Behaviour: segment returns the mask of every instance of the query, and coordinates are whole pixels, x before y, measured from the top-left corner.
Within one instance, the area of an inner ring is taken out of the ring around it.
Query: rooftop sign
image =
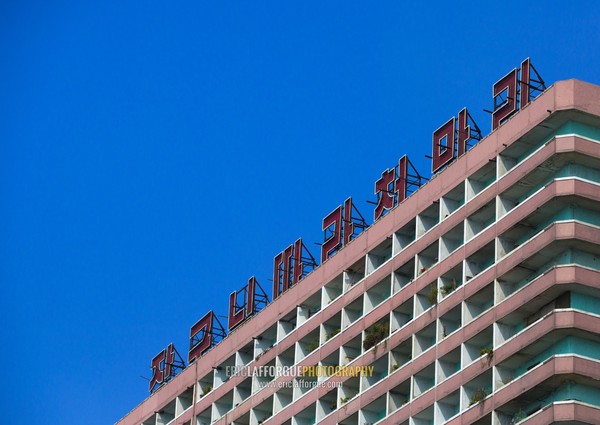
[[[268,296],[253,275],[245,287],[229,294],[229,303],[227,329],[222,325],[212,309],[191,326],[189,338],[188,363],[196,361],[243,322],[257,313],[269,303]],[[492,118],[492,132],[547,88],[528,58],[521,63],[519,69],[515,68],[495,83],[492,90],[493,108],[490,112]],[[436,174],[482,139],[481,130],[464,107],[460,112],[434,131],[432,139],[432,173]],[[393,168],[386,169],[375,183],[374,222],[378,221],[420,187],[426,179],[419,174],[405,154]],[[323,219],[322,228],[324,235],[320,257],[321,265],[348,244],[361,232],[370,226],[349,197]],[[274,257],[272,300],[276,299],[291,287],[300,283],[303,278],[319,265],[300,238]],[[152,376],[149,387],[151,393],[175,376],[177,372],[186,366],[172,343],[158,354],[151,361]]]

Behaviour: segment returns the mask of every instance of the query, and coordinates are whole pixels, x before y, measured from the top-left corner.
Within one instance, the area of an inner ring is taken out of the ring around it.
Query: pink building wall
[[[574,80],[559,82],[440,173],[410,197],[296,285],[292,287],[257,315],[244,323],[220,343],[147,399],[118,423],[124,425],[138,425],[205,375],[284,316],[321,287],[361,260],[375,247],[384,242],[396,231],[454,187],[535,128],[542,134],[553,131],[538,126],[550,120],[554,129],[572,116],[595,123],[600,122],[600,87]],[[501,193],[517,184],[519,180],[558,153],[573,153],[600,158],[600,144],[581,137],[569,135],[553,139],[526,161],[519,164],[425,234],[321,310],[305,324],[298,327],[253,363],[259,366],[267,364],[359,296],[382,280]],[[573,195],[599,202],[600,194],[595,184],[572,178],[553,182],[528,199],[431,268],[422,273],[409,284],[302,360],[300,364],[313,365],[332,353],[454,267],[461,260],[477,252],[515,224],[551,199]],[[322,424],[334,424],[356,411],[488,327],[501,318],[548,290],[575,283],[599,289],[600,273],[576,266],[557,268],[535,280],[516,297],[510,297],[438,343],[434,350],[429,350],[326,417]],[[555,223],[542,233],[528,241],[440,301],[437,306],[418,317],[390,337],[386,346],[393,347],[467,299],[529,257],[559,240],[577,239],[596,245],[600,243],[600,230],[581,223]],[[492,367],[555,329],[574,327],[598,334],[600,318],[570,311],[553,313],[497,349],[490,365],[483,357],[397,410],[382,423],[400,423],[449,394],[481,373],[482,368]],[[475,408],[468,409],[452,420],[451,424],[470,423],[553,375],[576,373],[600,379],[600,369],[597,362],[576,357],[563,357],[550,360],[530,374],[503,387]],[[558,418],[583,420],[598,416],[598,410],[583,405],[563,404],[544,409],[532,423],[547,423]],[[205,396],[172,423],[183,425],[246,378],[235,376]],[[331,389],[316,388],[267,420],[265,424],[282,423],[312,404]],[[275,392],[275,388],[264,388],[236,407],[228,417],[233,419],[255,407]],[[369,365],[386,351],[370,350],[352,364]],[[231,419],[222,418],[215,423],[227,424]]]

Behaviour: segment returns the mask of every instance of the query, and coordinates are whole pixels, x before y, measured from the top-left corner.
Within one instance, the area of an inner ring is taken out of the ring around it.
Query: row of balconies
[[[356,377],[347,379],[339,388],[329,391],[285,423],[294,424],[314,424],[326,419],[333,411],[356,400],[369,388],[376,385],[386,377],[399,383],[345,419],[340,423],[357,425],[365,423],[374,424],[395,413],[408,403],[420,397],[437,385],[456,376],[458,372],[465,369],[459,367],[461,354],[466,346],[462,345],[411,375],[408,363],[387,370],[387,366],[398,359],[398,352],[403,357],[407,355],[403,346],[396,347],[372,363],[375,372],[369,377]],[[432,405],[411,416],[410,423],[446,423],[461,413],[484,401],[488,396],[521,379],[545,364],[553,358],[576,355],[595,359],[597,369],[600,345],[595,334],[570,330],[576,336],[561,330],[555,330],[536,341],[532,341],[526,353],[517,351],[497,364],[493,364],[493,351],[480,350],[469,366],[473,370],[484,370]],[[553,382],[542,397],[538,395],[534,398],[527,394],[494,412],[495,423],[505,423],[509,419],[523,419],[543,408],[553,401],[569,400],[568,395],[576,393],[582,395],[577,399],[592,404],[597,402],[600,389],[590,376],[589,383],[579,375],[577,383],[567,380]],[[288,388],[273,394],[245,415],[235,420],[234,425],[249,425],[262,423],[296,400],[295,389]],[[198,416],[197,425],[208,424],[222,417],[236,405],[236,394],[231,392]],[[565,385],[571,386],[566,393],[562,394]],[[481,423],[492,423],[490,419]],[[468,376],[474,375],[470,370]]]
[[[538,319],[529,311],[545,311],[546,307],[527,304],[504,318],[503,322],[497,322],[439,358],[432,357],[433,362],[397,387],[408,391],[401,392],[411,400],[454,375],[458,370],[463,370],[482,358],[492,359],[494,349],[518,334],[522,334],[526,324]],[[352,378],[344,382],[343,386],[318,401],[314,417],[319,420],[337,408],[367,390],[385,377],[407,366],[411,360],[426,352],[449,335],[439,334],[440,326],[448,317],[442,317],[400,343],[373,363],[374,373],[372,377]],[[473,380],[462,387],[459,392],[462,411],[481,393],[483,380],[490,389],[486,394],[501,388],[542,361],[545,356],[571,352],[578,352],[592,356],[599,351],[589,343],[576,345],[563,335],[547,335],[548,341],[561,342],[545,349],[543,343],[536,343],[540,354],[528,349],[529,360],[520,353],[496,365],[488,375]],[[223,416],[271,379],[267,377],[254,377],[248,379],[221,398],[202,414],[200,423],[209,423]],[[255,424],[261,420],[265,420],[308,392],[312,387],[303,387],[278,391],[249,416],[259,418],[248,423]],[[345,344],[318,364],[325,365],[345,364],[354,360],[356,354],[366,352],[359,336]],[[579,301],[571,303],[569,296],[566,302],[564,295],[549,303],[552,309],[583,306],[590,308],[590,298],[578,293]],[[398,396],[391,392],[386,412],[391,413],[397,404]],[[274,364],[289,365],[291,361],[288,353],[283,353]],[[449,412],[441,407],[448,401],[446,397],[438,407],[447,420]],[[596,299],[593,313],[600,313],[600,300]],[[402,307],[392,312],[390,320],[401,311]],[[370,417],[366,409],[361,415],[365,418]],[[488,291],[491,285],[487,285],[482,292]],[[518,317],[520,322],[509,325]],[[575,342],[581,342],[581,338],[574,338]],[[295,419],[294,423],[306,423]],[[215,370],[215,377],[221,371]],[[206,380],[200,384],[209,385]],[[368,328],[363,334],[369,334]],[[304,418],[311,416],[305,413]],[[235,423],[246,423],[242,420]]]
[[[504,299],[550,268],[562,264],[578,263],[590,268],[598,268],[598,255],[575,248],[563,251],[524,278],[511,272],[489,284],[451,309],[424,328],[418,331],[401,345],[391,350],[386,361],[380,360],[376,363],[377,376],[382,377],[429,349],[449,335],[480,316],[495,303]],[[394,275],[390,276],[373,286],[358,298],[305,337],[296,342],[294,346],[271,361],[274,365],[287,366],[298,363],[319,346],[336,337],[340,330],[347,327],[389,298],[394,286]],[[448,377],[455,365],[459,365],[457,370],[463,369],[480,357],[483,350],[499,346],[511,338],[535,318],[526,315],[527,311],[518,310],[509,314],[461,346],[460,350],[455,350],[437,360],[435,383]],[[271,331],[256,339],[200,380],[198,392],[199,396],[227,382],[228,378],[223,370],[228,366],[247,365],[268,348],[265,344],[274,345],[279,337],[285,338],[291,331],[290,322],[280,321]],[[415,294],[389,313],[387,326],[393,334],[438,303],[441,291],[432,298],[431,284]],[[253,378],[242,383],[210,407],[211,422],[219,418],[264,386],[266,378]],[[342,346],[319,364],[324,365],[346,364],[368,351],[364,345],[371,329],[366,329],[361,334]],[[156,415],[156,423],[165,424],[191,406],[192,394],[189,390]],[[358,381],[358,386],[346,385],[341,389],[340,399],[349,399],[354,387],[356,394],[364,392],[377,381],[365,378]],[[293,401],[303,396],[310,388],[299,389],[273,396],[283,408],[286,400]],[[420,375],[415,376],[413,382],[413,396],[428,388],[422,385],[432,370],[427,370]],[[540,262],[538,258],[546,258],[553,250],[550,246],[528,259],[532,264]],[[497,374],[502,377],[507,373],[505,369],[498,369]],[[270,414],[278,412],[275,404]],[[204,411],[204,421],[210,412]],[[387,362],[387,370],[382,369]]]
[[[365,258],[349,268],[260,335],[198,382],[198,397],[229,380],[222,372],[226,366],[251,363],[330,303],[430,231],[442,220],[447,218],[491,184],[521,162],[503,154],[456,187],[367,254]],[[341,311],[273,360],[274,364],[285,365],[296,364],[321,345],[349,326],[463,245],[539,190],[539,186],[553,178],[546,170],[533,172],[527,179],[529,188],[514,187],[489,202],[427,247],[385,279],[379,282],[346,306]],[[592,209],[579,207],[564,203],[554,203],[551,209],[545,209],[551,216],[542,215],[532,220],[524,220],[440,277],[390,313],[388,326],[393,333],[529,239],[543,227],[559,218],[566,220],[578,219],[598,225],[598,218]],[[490,307],[527,283],[526,279],[518,279],[513,274],[506,280],[497,280],[414,335],[410,340],[410,346],[388,353],[387,374],[404,359],[411,358],[425,351],[441,338],[473,320]],[[262,387],[265,383],[252,380],[236,387],[210,407],[210,420],[217,419]],[[164,424],[191,406],[192,393],[189,389],[155,417],[157,423]],[[323,361],[341,364],[364,352],[360,338],[339,348],[334,355]],[[600,178],[591,169],[580,164],[570,163],[561,168],[549,170],[554,176],[579,175],[600,183]],[[511,337],[510,327],[499,321],[488,331],[491,347]],[[477,344],[466,342],[458,352],[461,369],[477,358]],[[281,407],[286,400],[295,400],[305,393],[300,389],[287,394],[275,395]],[[410,387],[415,395],[427,380],[430,370],[416,377]],[[456,356],[456,352],[437,361],[434,368],[443,372]],[[358,382],[358,394],[373,384],[364,379]],[[591,261],[593,254],[575,250],[577,255]],[[344,400],[351,385],[339,389]],[[434,371],[434,383],[441,375]],[[366,329],[362,335],[363,342],[367,334]],[[325,410],[321,407],[321,417]]]
[[[488,285],[416,333],[402,345],[393,349],[388,356],[388,373],[427,350],[458,329],[481,315],[493,305],[493,300],[502,300],[524,286],[534,275],[538,276],[545,271],[540,269],[519,281],[504,278]],[[439,359],[436,366],[439,372],[435,382],[447,378],[457,363],[462,369],[479,358],[483,350],[491,346],[498,346],[512,337],[533,319],[525,316],[525,312],[516,310],[474,338],[464,343],[459,351],[454,351]],[[323,343],[336,336],[342,315],[338,314],[322,324],[318,332],[314,332],[297,342],[293,348],[276,357],[272,364],[283,365],[295,364]],[[393,333],[410,323],[413,318],[429,310],[436,302],[429,293],[422,290],[390,312],[388,326]],[[198,394],[201,395],[225,383],[229,379],[223,371],[227,366],[249,364],[253,359],[250,353],[255,352],[257,347],[262,353],[262,339],[257,339],[246,347],[199,382]],[[209,414],[212,420],[217,419],[264,386],[266,378],[243,383],[213,405]],[[363,345],[369,333],[368,329],[360,336],[341,346],[339,350],[319,364],[326,365],[345,364],[368,351]],[[543,267],[553,267],[562,263],[582,262],[586,267],[598,267],[598,257],[591,253],[575,249],[569,249],[559,255],[552,261],[546,263]],[[158,423],[166,423],[191,406],[191,391],[177,398],[171,407],[156,415]],[[293,392],[274,396],[282,408],[286,400],[295,400],[308,392],[306,388]],[[426,388],[421,386],[430,371],[426,370],[423,376],[415,376],[413,395]],[[351,303],[346,310],[342,309],[343,316],[357,320],[361,317]],[[363,392],[376,382],[366,378],[359,382],[356,393]],[[379,296],[380,303],[386,300],[378,283],[373,287]],[[353,390],[343,387],[340,399],[347,399]],[[383,376],[381,359],[376,366],[379,376]],[[505,369],[497,369],[500,376],[507,375]],[[537,256],[545,257],[548,253],[542,250]],[[319,341],[311,344],[311,337]],[[368,291],[360,297],[369,296]],[[537,261],[534,255],[530,261]],[[373,301],[373,308],[379,305]],[[209,412],[204,412],[204,420]],[[277,342],[271,338],[270,343]]]

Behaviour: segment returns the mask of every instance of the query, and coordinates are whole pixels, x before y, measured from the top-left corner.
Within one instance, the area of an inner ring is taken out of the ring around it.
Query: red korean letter
[[[519,108],[521,109],[530,102],[530,68],[531,66],[529,57],[523,61],[521,65],[520,85],[520,103]]]
[[[230,331],[242,322],[245,318],[245,307],[243,304],[241,307],[237,305],[237,298],[238,294],[237,291],[233,291],[229,297],[229,305],[228,324],[228,328]]]
[[[283,252],[280,252],[274,259],[273,285],[273,299],[277,298],[281,293],[282,272],[283,260]]]
[[[407,155],[400,158],[398,168],[398,178],[396,181],[396,185],[398,196],[398,203],[399,203],[405,200],[407,196],[408,186],[408,159]]]
[[[454,146],[455,118],[453,117],[439,128],[433,133],[432,160],[432,173],[435,173],[454,159],[455,150]]]
[[[467,145],[467,141],[471,138],[471,127],[468,123],[468,113],[467,108],[463,108],[458,115],[458,152],[457,156],[460,156],[466,152]]]
[[[354,234],[354,224],[352,220],[352,216],[353,204],[352,197],[348,197],[344,203],[343,212],[344,217],[343,236],[343,246],[347,245],[351,240],[351,239]]]
[[[342,226],[342,206],[340,205],[330,213],[323,219],[322,228],[324,232],[333,226],[332,234],[324,242],[321,248],[321,263],[325,262],[329,257],[332,251],[340,247],[342,236],[341,232]]]
[[[246,317],[252,316],[255,312],[255,303],[256,283],[256,279],[254,275],[248,280],[247,294],[248,300],[247,298],[246,311]]]
[[[190,334],[190,349],[188,355],[188,362],[190,363],[201,355],[212,346],[212,333],[211,335],[213,324],[213,312],[212,310],[191,327]],[[199,339],[198,337],[199,333],[203,335]]]
[[[160,385],[164,381],[165,375],[164,370],[165,366],[166,354],[166,350],[162,350],[153,358],[151,363],[152,375],[149,386],[149,391],[153,392],[152,391],[156,385]]]
[[[494,110],[492,116],[492,130],[494,130],[516,111],[516,101],[517,79],[517,70],[514,69],[493,85]],[[497,105],[496,98],[505,91],[507,92],[506,99],[502,104]]]
[[[299,282],[302,278],[304,273],[304,265],[302,261],[303,245],[302,238],[299,238],[294,244],[293,255],[294,259],[293,264],[293,276],[292,283],[295,284]]]
[[[374,219],[375,221],[382,217],[385,211],[394,208],[395,192],[395,168],[393,169],[388,169],[383,172],[381,178],[375,182],[375,194],[379,195],[376,207],[374,213]]]
[[[283,253],[283,273],[282,288],[282,292],[287,291],[290,287],[292,283],[291,281],[292,263],[293,252],[294,250],[293,245],[291,245],[285,249]]]

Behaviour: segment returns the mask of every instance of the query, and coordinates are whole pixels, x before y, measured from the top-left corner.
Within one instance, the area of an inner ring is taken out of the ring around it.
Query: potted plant
[[[454,280],[450,283],[447,283],[442,286],[441,291],[443,296],[445,297],[456,289],[456,279],[452,279]]]
[[[384,339],[389,335],[389,323],[376,323],[370,328],[365,332],[365,338],[363,342],[363,347],[365,351],[371,348],[376,345]]]
[[[202,392],[201,397],[203,397],[207,394],[212,390],[212,386],[210,385],[204,385],[206,386],[202,387]]]
[[[429,291],[427,295],[427,299],[431,306],[433,306],[437,304],[438,294],[438,289],[436,285],[437,284],[431,284],[429,288]]]
[[[308,353],[312,352],[313,351],[319,347],[319,339],[320,338],[316,337],[315,338],[308,342],[307,341],[306,348]]]
[[[488,363],[490,365],[493,359],[493,349],[490,347],[484,347],[480,349],[480,355],[487,355]]]
[[[332,331],[327,333],[326,336],[326,340],[328,340],[332,338],[340,332],[340,329],[338,328]]]
[[[486,398],[488,394],[484,388],[479,388],[474,391],[474,392],[470,399],[469,407],[470,406],[480,402]]]

